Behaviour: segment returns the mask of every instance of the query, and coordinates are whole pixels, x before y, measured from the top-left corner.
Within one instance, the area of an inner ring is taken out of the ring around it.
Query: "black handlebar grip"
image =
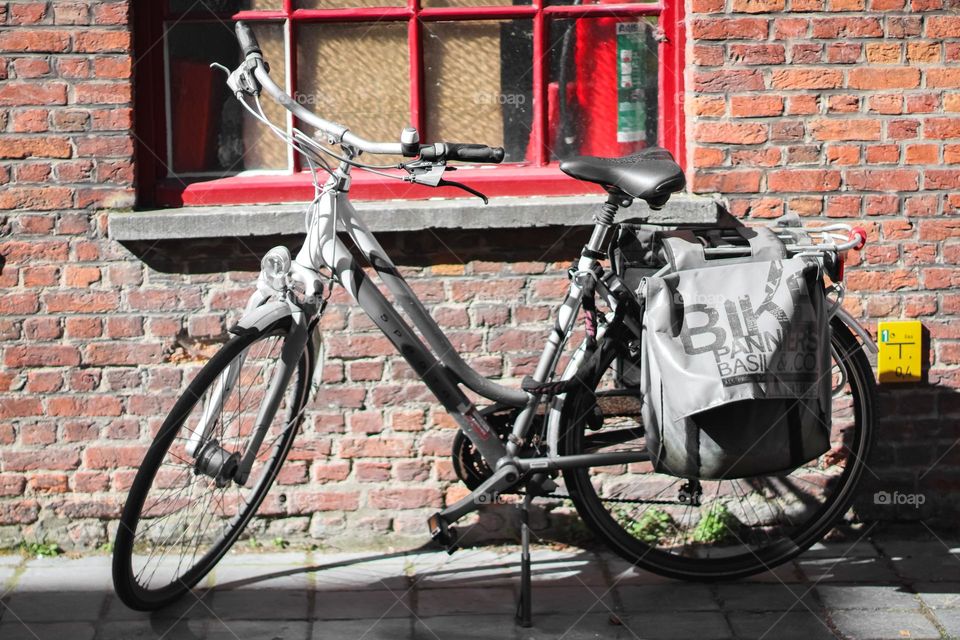
[[[248,24],[240,20],[236,24],[236,33],[244,58],[248,58],[252,54],[256,54],[263,55],[254,32]]]
[[[445,159],[467,162],[488,163],[493,163],[497,164],[503,161],[505,153],[503,148],[499,147],[493,148],[486,145],[478,144],[450,143],[444,143],[446,148]]]

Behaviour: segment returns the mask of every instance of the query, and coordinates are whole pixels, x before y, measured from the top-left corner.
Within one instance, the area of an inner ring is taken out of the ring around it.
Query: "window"
[[[416,125],[423,141],[479,142],[506,148],[506,161],[498,167],[465,167],[456,178],[491,195],[573,194],[590,188],[563,177],[557,161],[575,154],[618,156],[655,143],[669,148],[683,164],[683,48],[682,3],[675,0],[583,3],[579,0],[163,0],[136,4],[137,97],[135,106],[141,204],[167,206],[309,200],[312,192],[299,158],[229,97],[222,72],[208,66],[214,61],[233,69],[241,58],[231,23],[242,19],[253,25],[275,80],[304,105],[372,140],[397,140],[404,125]],[[352,194],[358,198],[432,197],[462,192],[429,189],[356,172]],[[264,108],[273,121],[294,126],[293,118],[265,97]]]

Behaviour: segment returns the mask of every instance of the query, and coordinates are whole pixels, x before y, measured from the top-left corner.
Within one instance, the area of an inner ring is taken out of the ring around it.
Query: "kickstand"
[[[528,628],[532,626],[532,599],[530,542],[529,513],[529,508],[533,498],[532,491],[525,495],[519,508],[521,527],[521,575],[520,594],[517,604],[516,621],[521,627]]]

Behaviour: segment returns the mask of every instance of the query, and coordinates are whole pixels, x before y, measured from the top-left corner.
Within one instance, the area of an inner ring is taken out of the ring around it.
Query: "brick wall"
[[[878,447],[865,479],[864,496],[877,489],[924,492],[927,510],[876,508],[865,498],[860,511],[868,517],[929,517],[956,513],[960,483],[960,455],[955,448],[960,429],[960,199],[960,2],[949,0],[692,0],[688,17],[691,40],[688,73],[688,105],[694,192],[723,194],[732,214],[747,219],[775,218],[787,212],[824,221],[855,222],[869,231],[870,243],[848,274],[846,307],[874,332],[880,319],[919,318],[929,332],[929,385],[884,391]]]
[[[69,547],[103,541],[147,440],[196,366],[190,360],[214,349],[250,288],[259,255],[278,240],[116,244],[105,237],[105,208],[132,205],[131,65],[127,2],[57,2],[0,2],[0,533],[0,545],[50,537]],[[859,509],[866,517],[952,519],[958,514],[960,386],[960,199],[956,194],[960,164],[960,15],[936,2],[864,1],[770,0],[695,0],[689,4],[688,125],[693,191],[721,194],[734,215],[749,219],[775,217],[788,210],[819,220],[856,219],[870,230],[871,243],[849,275],[848,307],[872,328],[879,318],[920,317],[930,332],[929,384],[884,393],[880,439]],[[452,426],[364,317],[339,301],[323,320],[330,339],[324,391],[311,405],[299,455],[284,475],[289,517],[274,521],[269,535],[312,534],[350,539],[389,531],[422,539],[424,515],[459,494],[448,457]],[[528,371],[544,337],[545,322],[566,284],[561,271],[583,237],[552,230],[534,233],[494,232],[479,241],[470,233],[387,235],[385,242],[442,323],[481,371],[514,379]],[[874,508],[868,496],[877,488],[926,492],[923,511]],[[517,246],[549,247],[547,254]]]

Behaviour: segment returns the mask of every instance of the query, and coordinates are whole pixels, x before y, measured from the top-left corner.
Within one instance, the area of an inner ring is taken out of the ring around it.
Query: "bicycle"
[[[603,185],[609,194],[579,259],[571,269],[569,289],[534,374],[517,389],[501,386],[473,370],[458,354],[349,202],[350,173],[353,167],[381,172],[388,167],[361,162],[360,154],[403,156],[401,179],[421,184],[457,186],[483,198],[469,187],[443,179],[448,161],[499,163],[504,150],[477,144],[421,144],[414,128],[404,129],[399,142],[370,142],[304,108],[275,84],[250,28],[237,24],[244,62],[235,70],[224,69],[232,92],[248,111],[310,161],[317,194],[306,216],[307,239],[295,258],[282,246],[265,255],[257,285],[229,341],[203,366],[162,424],[137,473],[123,509],[113,553],[113,580],[120,599],[133,609],[150,610],[167,605],[196,585],[235,543],[263,503],[293,444],[304,415],[320,351],[319,321],[334,286],[343,286],[411,366],[459,427],[453,453],[455,470],[472,493],[429,517],[432,538],[451,550],[456,546],[455,522],[502,494],[569,499],[595,536],[632,564],[669,577],[704,580],[736,578],[767,570],[796,556],[823,537],[848,508],[873,440],[876,391],[865,349],[876,349],[866,331],[836,303],[832,320],[833,430],[829,452],[785,476],[699,482],[654,473],[648,462],[636,394],[624,382],[640,341],[642,308],[615,265],[606,268],[619,208],[640,199],[657,209],[685,186],[683,173],[667,151],[652,147],[626,159],[576,158],[561,165],[571,176]],[[818,244],[791,248],[837,258],[865,243],[862,231],[845,236],[837,226],[821,230]],[[259,99],[264,92],[322,136],[318,141],[296,128],[290,134],[267,120]],[[336,231],[341,230],[386,286],[426,344],[363,269]],[[561,373],[558,366],[582,310],[586,318],[585,338]],[[481,410],[467,398],[461,384],[493,403]],[[321,169],[330,175],[323,185],[316,177]]]

